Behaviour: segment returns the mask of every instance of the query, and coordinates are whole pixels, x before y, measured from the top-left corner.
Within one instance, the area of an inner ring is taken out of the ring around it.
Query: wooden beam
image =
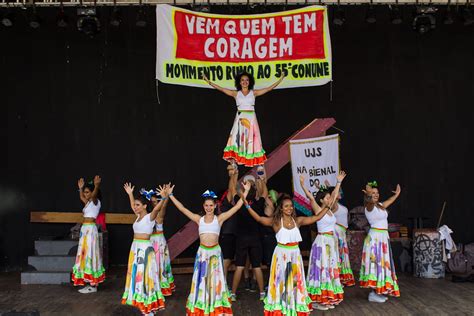
[[[82,212],[52,212],[34,211],[30,211],[30,222],[35,223],[83,223],[83,216]],[[128,213],[129,214],[117,213],[105,213],[106,220],[106,224],[133,224],[136,219],[136,215]]]
[[[282,144],[269,154],[265,166],[267,179],[269,179],[286,165],[290,161],[289,142],[291,140],[303,139],[324,136],[326,132],[336,121],[332,118],[326,118],[322,119],[315,119],[296,132],[282,143]],[[174,235],[168,239],[168,246],[170,253],[170,259],[173,260],[175,258],[198,239],[198,226],[193,222],[188,222]],[[256,175],[256,167],[247,172]]]

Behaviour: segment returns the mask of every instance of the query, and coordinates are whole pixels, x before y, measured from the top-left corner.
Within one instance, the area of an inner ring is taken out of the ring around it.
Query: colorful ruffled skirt
[[[400,293],[394,264],[392,256],[388,231],[384,229],[371,228],[367,236],[364,241],[360,274],[360,286],[364,288],[372,288],[378,294],[387,294],[392,296],[399,297]]]
[[[200,245],[196,256],[192,281],[191,288],[186,305],[186,311],[187,315],[198,316],[209,315],[216,316],[220,315],[224,316],[232,315],[231,303],[228,289],[224,273],[222,254],[220,246],[216,245],[211,247]]]
[[[256,116],[255,111],[238,111],[235,118],[233,126],[228,139],[226,147],[224,149],[223,159],[228,160],[228,161],[234,159],[238,164],[250,167],[263,164],[267,159],[262,145],[259,127]]]
[[[175,289],[174,278],[172,272],[170,260],[169,252],[166,240],[162,232],[155,232],[151,235],[150,240],[154,249],[158,268],[158,272],[161,290],[164,296],[170,296]]]
[[[99,242],[99,236],[96,224],[94,223],[84,223],[81,228],[77,254],[71,277],[74,286],[89,284],[95,286],[101,283],[105,280],[105,270],[102,263]]]
[[[311,301],[306,288],[304,267],[298,243],[292,244],[277,244],[274,251],[271,264],[269,281],[267,294],[264,300],[264,316],[279,316],[283,315],[292,316],[299,316],[308,315],[311,310]]]
[[[347,246],[346,234],[347,228],[341,225],[336,224],[335,229],[335,233],[338,240],[339,264],[339,276],[341,283],[345,286],[351,286],[355,285],[355,281],[351,267],[350,263],[348,245]]]
[[[313,302],[324,305],[335,305],[340,303],[343,299],[343,287],[340,281],[339,274],[339,257],[336,237],[331,233],[319,233],[313,243],[311,250],[309,261],[307,284],[309,295]]]
[[[132,305],[138,308],[144,314],[150,313],[165,308],[164,297],[161,291],[158,274],[158,268],[156,262],[155,253],[150,240],[134,239],[131,248],[128,263],[128,268],[126,280],[125,290],[122,297],[122,304]]]

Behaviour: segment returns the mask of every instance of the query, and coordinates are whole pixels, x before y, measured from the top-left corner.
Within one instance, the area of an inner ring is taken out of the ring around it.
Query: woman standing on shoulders
[[[368,234],[364,241],[360,274],[360,286],[364,288],[370,288],[374,290],[369,293],[368,301],[382,303],[388,299],[387,295],[399,297],[400,293],[395,270],[388,232],[388,212],[387,208],[398,198],[401,192],[401,188],[398,184],[393,195],[387,200],[381,203],[379,200],[379,194],[377,182],[373,181],[368,183],[363,191],[365,194],[365,213],[370,225],[370,229]]]
[[[101,207],[101,203],[99,199],[101,178],[97,174],[92,183],[85,184],[83,177],[78,180],[79,196],[81,200],[84,204],[83,213],[84,220],[81,229],[76,258],[72,273],[72,279],[74,286],[89,284],[78,291],[83,294],[97,292],[97,286],[105,280],[105,270],[102,263],[102,259],[100,251],[98,230],[95,221],[99,213]]]
[[[216,201],[217,197],[212,191],[206,191],[202,196],[204,200],[203,203],[204,214],[202,216],[192,212],[174,197],[173,193],[174,185],[167,190],[171,200],[180,212],[199,225],[199,233],[200,245],[196,257],[190,292],[186,304],[186,311],[187,315],[198,316],[198,315],[227,316],[232,315],[232,312],[228,288],[224,274],[224,270],[221,249],[218,243],[220,230],[222,224],[239,210],[243,203],[242,198],[231,208],[227,211],[217,216],[215,214],[217,203]],[[250,188],[250,184],[245,182],[244,186],[245,190],[243,196],[246,197]]]
[[[266,88],[254,90],[255,81],[253,76],[246,72],[242,72],[235,77],[235,84],[236,90],[227,89],[219,86],[211,81],[204,75],[204,79],[208,84],[236,100],[237,112],[232,129],[229,136],[226,147],[224,149],[223,159],[230,162],[251,167],[264,164],[267,159],[262,145],[259,127],[255,112],[255,98],[264,94],[272,90],[282,82],[284,76],[270,86]]]

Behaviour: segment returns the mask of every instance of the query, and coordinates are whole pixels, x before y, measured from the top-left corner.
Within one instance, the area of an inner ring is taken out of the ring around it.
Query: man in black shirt
[[[236,219],[235,225],[236,245],[235,264],[236,268],[234,275],[232,287],[232,292],[231,296],[232,300],[236,300],[236,292],[239,285],[248,255],[250,259],[251,266],[260,292],[260,298],[263,299],[265,295],[264,290],[263,276],[261,268],[262,258],[262,246],[260,238],[260,225],[252,218],[247,209],[243,206],[234,216]],[[243,179],[252,183],[252,187],[247,197],[248,202],[257,213],[263,215],[266,207],[266,197],[260,189],[257,195],[257,187],[255,178],[252,176],[247,176]],[[237,201],[240,197],[236,194],[233,199]],[[260,178],[258,184],[259,189],[262,187]]]

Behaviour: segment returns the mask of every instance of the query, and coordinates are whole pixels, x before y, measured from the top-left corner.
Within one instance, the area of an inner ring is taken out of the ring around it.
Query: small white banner
[[[294,200],[296,208],[301,212],[307,215],[312,215],[311,207],[300,184],[299,178],[302,173],[305,177],[305,185],[314,196],[318,191],[318,185],[324,185],[326,179],[332,185],[336,184],[336,178],[339,171],[339,134],[315,138],[290,141],[290,152],[292,169],[293,181]]]

